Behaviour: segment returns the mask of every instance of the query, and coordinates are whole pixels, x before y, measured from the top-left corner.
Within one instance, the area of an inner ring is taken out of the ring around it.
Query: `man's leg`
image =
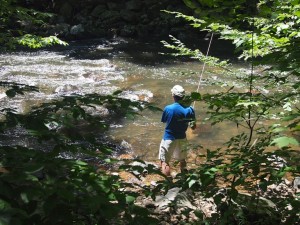
[[[171,172],[170,171],[170,167],[169,163],[171,156],[173,153],[174,148],[172,147],[173,145],[173,141],[171,140],[162,140],[160,146],[159,153],[159,157],[161,164],[161,171],[164,175],[169,176],[170,176]]]
[[[186,172],[187,171],[186,167],[187,165],[186,160],[182,160],[178,163],[180,163],[180,168],[181,172]]]
[[[161,171],[164,175],[169,176],[170,176],[170,167],[168,163],[161,161]]]
[[[186,170],[187,162],[186,164],[187,150],[188,150],[187,148],[188,144],[186,139],[177,139],[176,142],[176,149],[174,153],[176,158],[179,162],[181,172],[186,172],[187,168]]]

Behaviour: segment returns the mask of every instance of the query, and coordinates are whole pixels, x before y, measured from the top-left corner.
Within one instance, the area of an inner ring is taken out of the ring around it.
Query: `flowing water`
[[[75,93],[83,94],[88,93],[110,94],[117,90],[123,90],[122,96],[135,100],[141,99],[152,102],[161,108],[173,102],[169,89],[176,84],[180,84],[189,92],[196,91],[203,64],[199,62],[180,58],[175,58],[158,54],[167,50],[158,42],[154,43],[141,43],[130,40],[120,40],[98,40],[84,41],[71,43],[69,47],[52,50],[26,51],[21,51],[13,53],[4,53],[0,55],[0,76],[2,81],[11,81],[36,86],[41,91],[24,94],[26,96],[18,96],[12,101],[6,97],[4,89],[0,91],[1,107],[13,107],[19,112],[26,112],[33,106],[45,101],[54,99],[60,96]],[[160,122],[161,112],[151,112],[146,110],[139,116],[134,119],[123,120],[120,124],[112,124],[106,135],[126,148],[134,155],[146,160],[153,160],[157,158],[158,148],[163,132],[164,125]],[[195,108],[197,114],[198,128],[195,132],[188,131],[188,139],[192,145],[202,145],[205,149],[219,147],[234,134],[238,134],[238,128],[232,124],[220,124],[216,126],[211,126],[205,120],[206,107],[197,101]],[[218,81],[225,79],[216,68],[206,68],[200,88],[200,93],[215,92],[229,89],[218,85],[213,86],[206,83],[207,79]],[[207,46],[207,42],[203,42],[203,47]]]

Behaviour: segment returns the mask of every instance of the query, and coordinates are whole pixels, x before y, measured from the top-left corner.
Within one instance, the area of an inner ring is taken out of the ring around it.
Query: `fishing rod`
[[[199,80],[196,92],[198,92],[202,81],[202,79],[204,72],[206,64],[206,61],[204,61],[201,72],[199,78]],[[213,37],[213,33],[211,33],[210,39],[206,54],[206,58],[208,55],[210,50]],[[195,106],[196,100],[195,102],[194,100],[193,105],[192,107],[195,108]]]
[[[202,79],[204,72],[206,64],[206,61],[204,61],[201,72],[199,77],[199,81],[198,83],[196,92],[199,92],[200,87],[202,80]],[[213,33],[211,33],[211,34],[207,50],[206,54],[206,58],[208,56],[211,46],[213,37]],[[195,124],[195,120],[194,122],[190,122],[190,126],[193,127]],[[195,105],[196,101],[193,101],[192,108],[195,109]]]

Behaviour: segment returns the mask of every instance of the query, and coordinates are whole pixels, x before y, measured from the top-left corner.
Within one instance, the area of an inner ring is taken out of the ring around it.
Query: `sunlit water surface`
[[[26,112],[33,106],[45,101],[57,98],[62,95],[95,93],[104,94],[110,94],[117,90],[123,90],[122,96],[134,100],[145,100],[153,103],[161,108],[173,102],[170,91],[175,84],[180,84],[189,92],[196,91],[203,64],[196,61],[186,60],[164,56],[158,53],[167,51],[159,42],[153,43],[139,43],[127,40],[94,40],[72,43],[69,47],[53,50],[43,50],[28,52],[19,52],[0,55],[0,76],[2,81],[11,81],[39,87],[40,92],[27,93],[23,96],[18,96],[12,101],[6,97],[4,90],[0,90],[0,99],[2,108],[12,106],[19,112]],[[161,112],[145,111],[133,119],[126,119],[119,123],[112,124],[110,130],[106,133],[107,137],[121,144],[131,154],[146,160],[157,160],[158,147],[163,133],[164,125],[160,122]],[[224,123],[212,126],[205,119],[206,107],[198,101],[195,105],[198,129],[194,132],[188,131],[188,139],[192,145],[202,145],[203,149],[220,147],[229,137],[241,131],[234,124]],[[203,94],[209,92],[226,91],[234,81],[224,77],[218,69],[206,67],[202,79],[199,92]],[[218,81],[227,80],[228,85],[208,85],[207,79]],[[235,65],[237,69],[247,70],[239,65]],[[204,41],[203,45],[208,44]]]

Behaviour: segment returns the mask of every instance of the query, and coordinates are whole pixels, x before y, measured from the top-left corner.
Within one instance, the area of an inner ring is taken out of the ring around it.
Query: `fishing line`
[[[252,93],[253,85],[254,68],[254,23],[255,21],[253,16],[252,19],[252,25],[251,40],[251,47],[252,45],[251,54],[251,68],[250,83],[250,93]]]
[[[205,60],[204,63],[202,67],[202,70],[199,77],[199,80],[196,92],[198,92],[202,81],[202,79],[204,72],[206,64]],[[206,54],[206,58],[208,56],[210,49],[213,37],[213,33],[211,33],[211,35],[209,43]],[[192,108],[193,107],[194,108],[195,106],[195,102],[197,101],[194,101],[193,104]]]
[[[251,68],[249,93],[250,93],[250,101],[252,101],[252,98],[254,93],[251,92],[253,92],[253,88],[254,70],[254,40],[255,22],[254,15],[253,13],[252,20],[252,24],[251,41],[252,48],[251,51]],[[258,119],[255,119],[255,120],[252,125],[251,123],[251,119],[252,121],[251,114],[251,105],[250,105],[248,110],[248,118],[246,122],[249,128],[250,128],[250,132],[248,141],[246,145],[247,146],[249,145],[252,139],[253,133],[253,129]],[[253,144],[250,148],[251,149],[254,144],[255,146],[255,140]]]

